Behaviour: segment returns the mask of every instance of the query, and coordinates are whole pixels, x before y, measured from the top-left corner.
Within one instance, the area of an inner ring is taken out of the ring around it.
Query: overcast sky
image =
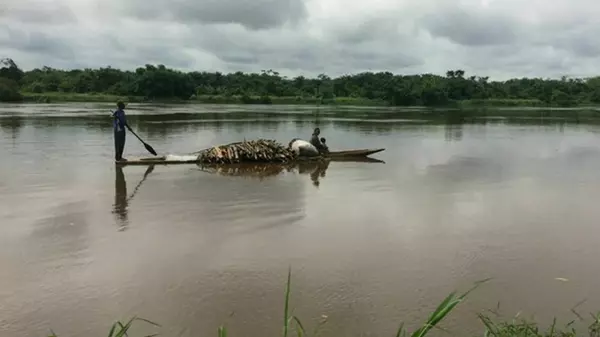
[[[215,71],[256,71],[272,69],[289,76],[303,75],[312,76],[323,72],[331,76],[364,71],[389,71],[402,74],[433,73],[443,74],[449,69],[463,69],[470,75],[489,76],[493,79],[540,76],[547,77],[600,75],[600,0],[595,0],[242,0],[0,0],[0,57],[11,57],[24,69],[46,66],[72,68],[109,66],[131,70],[148,62],[184,70]]]

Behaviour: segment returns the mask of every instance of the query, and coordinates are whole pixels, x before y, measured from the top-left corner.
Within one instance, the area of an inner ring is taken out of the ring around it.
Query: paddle
[[[147,151],[148,151],[155,156],[157,156],[157,152],[148,144],[143,141],[130,127],[130,126],[126,124],[127,129],[132,133],[133,133],[136,138],[142,142]]]
[[[126,128],[141,142],[142,142],[147,151],[148,151],[155,156],[157,156],[157,152],[148,144],[143,141],[131,128],[128,124],[125,124]],[[112,111],[111,109],[111,113],[113,113]]]

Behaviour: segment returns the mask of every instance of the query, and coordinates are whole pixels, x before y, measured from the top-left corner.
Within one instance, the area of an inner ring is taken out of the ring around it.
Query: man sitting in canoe
[[[329,151],[327,147],[323,144],[319,138],[320,133],[320,129],[317,127],[316,129],[315,127],[313,134],[312,134],[310,143],[320,152],[318,153],[328,153]]]
[[[320,141],[322,144],[324,148],[324,153],[328,153],[329,151],[329,149],[327,145],[326,144],[326,140],[323,136],[322,138],[321,136]]]

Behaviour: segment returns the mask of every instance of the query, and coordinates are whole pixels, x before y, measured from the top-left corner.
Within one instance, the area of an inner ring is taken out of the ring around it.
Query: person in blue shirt
[[[126,116],[124,111],[125,105],[121,100],[117,104],[117,110],[113,114],[114,141],[115,145],[115,161],[127,161],[122,156],[124,149],[126,137],[126,130],[124,129],[129,128],[126,120]]]

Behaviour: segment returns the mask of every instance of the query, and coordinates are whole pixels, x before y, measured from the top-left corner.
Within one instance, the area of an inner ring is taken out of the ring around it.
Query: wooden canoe
[[[326,155],[326,157],[333,158],[349,158],[366,157],[372,154],[373,154],[384,151],[386,149],[382,148],[378,148],[380,149],[360,149],[356,150],[334,151],[329,151],[331,152]]]
[[[136,157],[130,158],[126,161],[115,161],[115,165],[157,165],[180,164],[195,164],[200,162],[196,159],[193,159],[189,156],[185,156],[188,158],[183,158],[169,159],[165,156],[158,156],[154,157]],[[360,161],[358,162],[369,161],[368,155],[384,151],[384,147],[379,149],[363,149],[339,151],[332,151],[323,158],[324,159],[334,161]],[[309,160],[313,158],[305,158]]]

